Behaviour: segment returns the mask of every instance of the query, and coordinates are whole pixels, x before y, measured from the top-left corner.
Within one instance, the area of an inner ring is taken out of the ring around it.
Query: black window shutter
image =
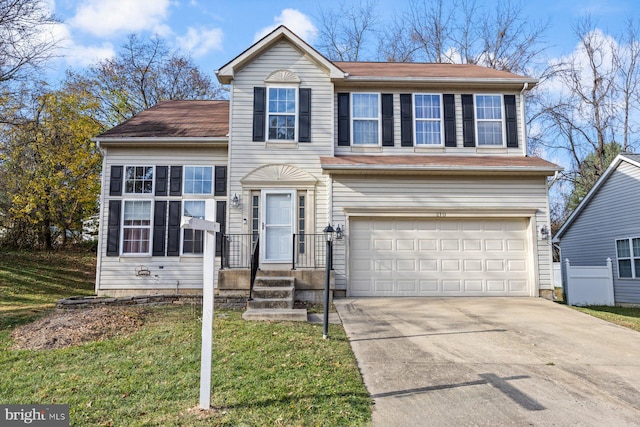
[[[167,208],[167,201],[155,201],[153,231],[153,237],[152,256],[165,256],[165,244]]]
[[[401,146],[405,147],[409,147],[413,146],[412,105],[412,94],[400,94],[401,120]]]
[[[171,166],[170,187],[170,191],[169,189],[170,196],[180,196],[182,188],[182,166]]]
[[[445,147],[456,147],[457,145],[456,133],[455,110],[455,98],[453,94],[443,94],[444,124]]]
[[[504,95],[505,113],[506,131],[507,143],[507,147],[518,148],[517,121],[516,102],[515,95]]]
[[[298,142],[311,142],[311,90],[310,88],[299,88],[299,121]]]
[[[350,146],[350,108],[349,93],[338,93],[338,146]]]
[[[214,175],[215,173],[214,194],[216,196],[225,196],[227,193],[227,166],[215,166],[215,170]]]
[[[475,147],[475,131],[474,114],[473,95],[467,94],[461,95],[463,115],[463,143],[464,147]]]
[[[226,201],[216,201],[216,222],[218,222],[220,226],[220,231],[216,235],[216,256],[221,256],[222,250],[223,239],[222,238],[226,228]]]
[[[381,94],[382,114],[382,146],[394,146],[394,142],[393,115],[393,94]]]
[[[111,171],[109,193],[110,196],[122,196],[123,176],[123,166],[111,166]]]
[[[108,217],[107,240],[106,256],[119,256],[120,228],[120,224],[122,200],[110,200],[108,204]]]
[[[155,179],[155,196],[167,196],[168,172],[168,166],[156,166],[155,171],[156,176]]]
[[[169,204],[168,223],[167,244],[167,256],[179,256],[180,248],[180,236],[181,208],[181,201],[170,201]]]
[[[253,116],[253,141],[265,141],[265,132],[266,100],[266,87],[254,87]]]

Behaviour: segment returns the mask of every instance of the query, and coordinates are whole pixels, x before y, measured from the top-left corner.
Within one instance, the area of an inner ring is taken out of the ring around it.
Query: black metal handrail
[[[260,258],[259,251],[260,253],[259,236],[254,243],[253,246],[251,260],[251,272],[250,283],[249,300],[252,300],[252,294],[259,264],[259,256]]]
[[[301,233],[297,234],[293,234],[292,257],[292,270],[299,268],[323,268],[325,265],[326,255],[325,240],[326,238],[324,234],[312,234]],[[332,254],[330,254],[330,259],[332,262]]]
[[[222,262],[221,267],[222,269],[227,268],[235,269],[242,268],[250,268],[251,264],[253,244],[258,238],[257,234],[223,234],[222,242],[221,259]]]

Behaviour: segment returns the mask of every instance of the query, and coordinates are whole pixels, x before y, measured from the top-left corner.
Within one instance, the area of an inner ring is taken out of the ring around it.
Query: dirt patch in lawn
[[[128,334],[137,330],[144,322],[147,312],[144,308],[136,307],[101,307],[97,308],[54,312],[34,322],[15,328],[11,335],[14,342],[13,349],[22,349],[37,350],[69,347],[93,341],[97,341],[118,335]]]

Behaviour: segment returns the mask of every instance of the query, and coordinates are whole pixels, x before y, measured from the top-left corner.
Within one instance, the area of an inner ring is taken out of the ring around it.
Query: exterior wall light
[[[340,225],[338,224],[335,230],[337,240],[341,240],[343,237],[343,232],[344,232]]]
[[[238,208],[240,205],[240,199],[236,192],[231,201],[232,207],[234,208]]]
[[[548,227],[546,226],[548,225],[543,225],[540,230],[540,235],[543,240],[548,240],[550,236],[550,232]]]

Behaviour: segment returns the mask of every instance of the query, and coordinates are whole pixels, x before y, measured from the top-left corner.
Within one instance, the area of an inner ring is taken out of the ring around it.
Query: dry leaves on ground
[[[50,314],[29,324],[23,325],[16,328],[11,335],[14,341],[13,349],[21,349],[38,350],[69,347],[92,341],[97,341],[117,335],[127,334],[135,331],[143,324],[146,312],[145,308],[135,307],[99,307],[99,308],[58,311]]]

